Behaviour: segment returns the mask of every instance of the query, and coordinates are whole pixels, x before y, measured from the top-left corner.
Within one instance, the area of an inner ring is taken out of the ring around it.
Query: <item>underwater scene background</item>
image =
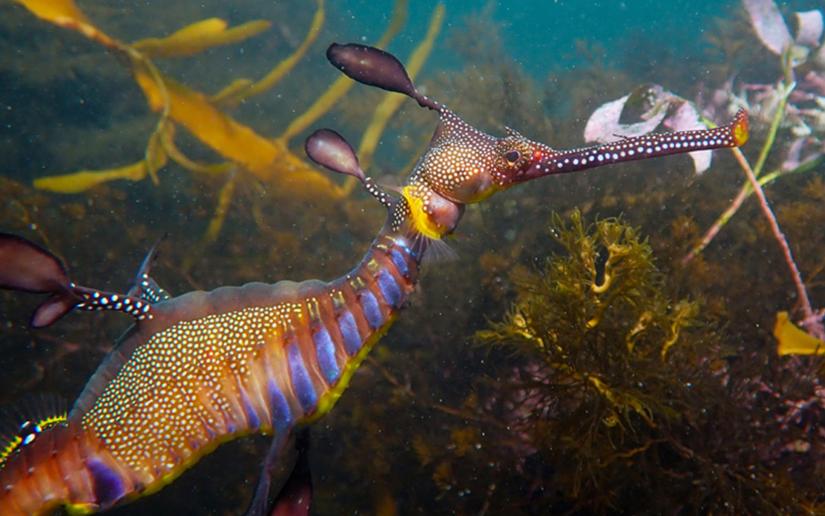
[[[429,141],[436,119],[407,99],[363,86],[348,87],[323,55],[330,42],[379,43],[404,61],[421,89],[484,131],[503,135],[505,125],[556,148],[580,147],[599,107],[628,95],[616,127],[679,128],[677,113],[685,104],[710,123],[725,123],[740,106],[751,115],[751,140],[740,155],[717,150],[706,171],[686,156],[619,165],[598,171],[553,177],[468,207],[461,229],[447,242],[458,256],[429,263],[411,304],[357,372],[335,409],[311,428],[314,514],[825,513],[825,402],[820,322],[825,301],[825,58],[820,1],[527,2],[335,1],[222,2],[215,0],[128,3],[19,0],[0,4],[0,229],[29,237],[58,253],[78,281],[120,292],[147,249],[166,233],[153,276],[172,293],[259,281],[336,278],[356,263],[385,218],[379,206],[349,183],[310,164],[303,152],[303,139],[316,128],[332,127],[355,143],[365,169],[383,185],[399,185]],[[72,401],[130,321],[113,314],[75,314],[42,331],[26,326],[38,297],[0,292],[0,403],[8,404],[34,393],[58,393]],[[110,512],[114,514],[240,514],[252,495],[268,439],[256,436],[222,446],[160,492]],[[775,231],[742,171],[750,167],[760,180],[805,283],[795,284]],[[175,41],[158,39],[209,17],[226,20],[200,25]],[[60,6],[75,17],[54,17],[42,5]],[[245,127],[232,139],[215,127]]]

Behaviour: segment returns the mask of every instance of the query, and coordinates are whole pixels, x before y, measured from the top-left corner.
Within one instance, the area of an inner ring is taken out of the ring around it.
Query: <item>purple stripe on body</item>
[[[211,426],[204,418],[201,421],[203,427],[206,432],[208,441],[211,441],[217,437],[218,433],[213,426]]]
[[[270,378],[267,383],[267,389],[269,394],[272,417],[271,423],[276,432],[282,432],[287,430],[293,421],[293,416],[289,404],[281,390],[274,379]]]
[[[87,461],[87,467],[92,477],[94,493],[97,501],[101,508],[106,508],[110,507],[127,494],[125,485],[121,477],[113,470],[100,461],[94,458]]]
[[[293,342],[287,345],[287,356],[290,375],[295,393],[302,408],[305,413],[312,411],[315,407],[317,402],[317,394],[308,372],[299,348],[297,342]]]
[[[364,289],[358,293],[360,304],[370,328],[374,330],[380,327],[384,323],[384,318],[382,314],[377,300],[375,296],[371,291]]]
[[[333,384],[337,380],[340,375],[340,369],[335,357],[335,346],[327,329],[321,325],[313,335],[313,340],[315,345],[318,362],[323,375],[329,384]]]
[[[397,309],[403,302],[403,294],[401,288],[393,276],[385,270],[381,270],[377,276],[377,283],[383,297],[388,304]]]
[[[363,342],[360,335],[354,318],[351,312],[345,310],[337,318],[339,328],[342,335],[346,352],[351,356],[357,354],[363,344]]]
[[[257,430],[260,426],[260,419],[255,410],[246,392],[241,388],[239,388],[240,393],[242,406],[248,421],[249,427],[251,429],[255,429]]]
[[[394,265],[401,275],[402,275],[406,278],[409,278],[409,268],[406,260],[402,254],[398,249],[393,248],[390,252],[390,257]]]
[[[414,260],[418,262],[418,258],[415,252],[411,248],[406,240],[402,238],[394,238],[393,241],[396,245]]]

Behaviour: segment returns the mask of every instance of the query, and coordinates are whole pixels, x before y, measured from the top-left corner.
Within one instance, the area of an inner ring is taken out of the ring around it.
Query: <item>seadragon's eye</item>
[[[521,155],[520,155],[519,151],[515,150],[512,150],[507,152],[504,156],[507,161],[511,164],[512,164],[518,161]]]

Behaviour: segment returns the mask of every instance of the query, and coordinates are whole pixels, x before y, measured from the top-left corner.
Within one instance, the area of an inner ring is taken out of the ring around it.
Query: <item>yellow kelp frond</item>
[[[169,100],[169,117],[186,128],[197,138],[223,156],[242,165],[262,179],[271,179],[271,166],[278,154],[276,147],[267,139],[257,134],[254,130],[238,122],[212,105],[204,94],[190,89],[167,78],[162,78]],[[161,111],[164,106],[162,94],[157,83],[144,66],[136,64],[133,68],[136,79],[146,96],[151,109]]]
[[[230,162],[222,162],[211,164],[198,162],[191,159],[182,152],[177,146],[174,141],[175,127],[173,123],[168,123],[164,131],[160,132],[160,141],[163,149],[170,159],[185,169],[193,172],[214,175],[224,174],[230,171],[234,165]]]
[[[260,135],[249,127],[238,122],[215,107],[204,94],[190,89],[183,85],[164,77],[162,81],[169,99],[169,118],[183,126],[202,142],[224,157],[242,166],[262,181],[277,180],[280,191],[296,193],[306,192],[311,195],[329,195],[335,199],[341,196],[341,189],[326,175],[313,168],[289,150],[282,142],[272,141]],[[137,63],[133,68],[138,83],[145,93],[151,109],[159,112],[164,108],[162,93],[147,69]],[[194,164],[172,147],[166,144],[168,151],[175,151],[173,159],[185,166]],[[221,172],[225,170],[224,165],[209,166],[210,171]]]
[[[14,0],[25,7],[39,18],[55,23],[60,23],[64,20],[71,20],[78,23],[89,23],[82,11],[76,6],[72,0]]]
[[[35,179],[33,183],[35,188],[60,193],[79,193],[103,183],[115,180],[139,181],[147,177],[148,171],[146,162],[142,160],[136,163],[116,168],[95,171],[89,170],[84,170],[68,174],[51,176]]]
[[[34,188],[60,193],[70,194],[82,192],[106,182],[118,180],[140,181],[148,175],[152,178],[153,183],[158,184],[156,172],[165,166],[169,157],[166,151],[167,142],[173,137],[175,127],[168,123],[160,126],[156,132],[151,135],[145,151],[143,160],[129,165],[101,170],[83,170],[69,174],[49,176],[33,180]]]
[[[232,81],[232,82],[210,98],[211,101],[217,105],[229,105],[235,103],[235,99],[240,97],[250,86],[254,84],[252,80],[245,78],[239,78]]]
[[[626,337],[626,346],[629,353],[633,353],[636,345],[635,342],[638,336],[649,328],[653,319],[654,314],[650,311],[646,310],[638,317],[637,321]]]
[[[676,304],[672,311],[672,320],[670,326],[670,335],[664,343],[660,352],[661,359],[665,360],[671,347],[678,341],[681,331],[690,321],[695,319],[698,315],[699,309],[698,304],[684,300],[680,300]]]
[[[376,108],[372,120],[364,133],[358,150],[358,154],[362,168],[366,169],[370,166],[375,150],[388,122],[397,111],[406,98],[405,96],[397,93],[387,93],[380,104]],[[414,81],[431,52],[436,38],[440,32],[444,17],[445,9],[443,4],[438,4],[434,10],[429,23],[428,30],[425,37],[412,53],[405,66],[411,80]],[[347,183],[348,188],[354,187],[356,183],[355,178],[348,178]]]
[[[278,138],[286,145],[296,135],[305,130],[333,107],[339,99],[345,95],[353,85],[354,81],[342,75],[303,113],[297,117],[288,125],[286,129]],[[384,34],[374,46],[381,48],[385,47],[397,34],[406,21],[408,4],[407,0],[396,0],[392,19]]]
[[[132,47],[148,57],[158,57],[165,58],[189,56],[213,47],[227,45],[239,42],[254,36],[270,28],[271,23],[263,20],[254,20],[227,30],[227,22],[218,18],[209,18],[189,25],[164,38],[148,38],[133,42]]]
[[[168,121],[164,120],[151,135],[145,151],[144,158],[148,174],[155,185],[160,184],[156,173],[167,164],[168,157],[163,144],[164,139],[163,135],[173,127]]]
[[[78,31],[88,38],[112,48],[122,49],[123,45],[111,38],[92,24],[72,0],[13,0],[22,5],[36,16],[42,19],[62,27]]]
[[[788,312],[783,311],[777,313],[776,321],[773,332],[774,336],[778,341],[777,352],[780,356],[787,355],[818,355],[825,354],[825,342],[814,337],[799,328],[790,321]]]
[[[275,86],[278,82],[286,76],[303,57],[308,49],[317,38],[323,25],[325,14],[323,0],[317,0],[317,9],[309,29],[303,41],[293,53],[275,66],[270,72],[255,84],[250,81],[246,88],[238,88],[238,79],[227,87],[235,89],[228,91],[226,87],[214,97],[213,101],[226,105],[235,105],[250,97],[264,92]]]
[[[408,11],[408,0],[396,0],[394,6],[391,20],[385,31],[374,46],[382,49],[390,43],[406,24]]]
[[[215,212],[210,220],[207,230],[204,236],[204,241],[208,243],[214,242],[220,233],[226,218],[233,196],[237,182],[237,172],[233,170],[229,172],[229,177],[221,189],[218,198],[218,203],[215,209]]]

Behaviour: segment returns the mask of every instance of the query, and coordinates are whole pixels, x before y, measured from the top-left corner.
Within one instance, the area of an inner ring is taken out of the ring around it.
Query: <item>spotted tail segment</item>
[[[61,506],[65,506],[73,513],[82,514],[108,507],[101,504],[99,500],[107,498],[112,491],[134,490],[137,486],[123,484],[129,481],[130,475],[106,449],[104,445],[75,421],[55,426],[43,432],[32,445],[20,449],[0,471],[0,514],[11,516],[39,514],[47,514]]]

